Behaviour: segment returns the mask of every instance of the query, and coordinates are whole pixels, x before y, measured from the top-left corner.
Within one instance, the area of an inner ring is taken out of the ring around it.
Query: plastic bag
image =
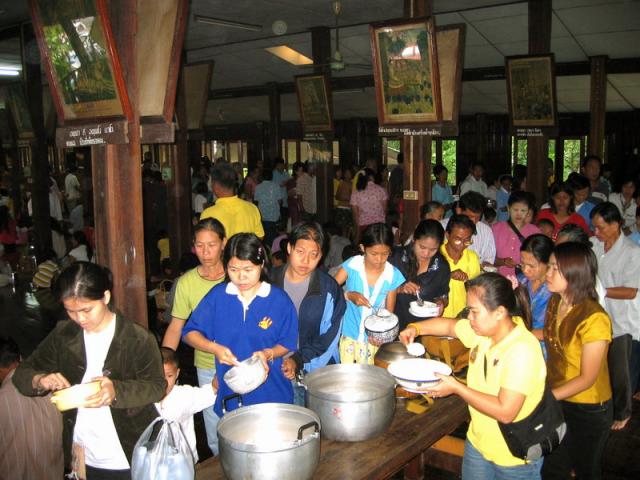
[[[131,472],[133,480],[193,480],[195,475],[193,456],[187,440],[182,432],[178,423],[166,420],[159,417],[152,422],[144,431],[134,447]],[[153,441],[152,435],[158,421],[163,423]]]

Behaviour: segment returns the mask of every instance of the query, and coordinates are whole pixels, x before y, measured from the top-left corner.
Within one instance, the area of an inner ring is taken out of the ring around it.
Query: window
[[[527,138],[522,138],[512,137],[512,167],[517,164],[527,165]]]
[[[446,139],[438,138],[432,140],[431,151],[431,161],[432,167],[437,164],[443,164],[447,169],[449,173],[449,179],[455,181],[456,175],[457,154],[456,149],[456,139]],[[383,138],[383,151],[386,152],[386,165],[389,167],[396,165],[397,163],[396,159],[402,148],[402,140],[398,139],[389,139]]]
[[[581,144],[584,140],[580,138],[573,139],[564,139],[563,142],[564,151],[563,160],[564,160],[563,167],[563,181],[567,178],[570,173],[575,172],[579,172],[583,148]]]
[[[308,142],[303,140],[291,139],[282,139],[282,150],[286,163],[289,167],[297,161],[306,162],[306,161],[315,162],[331,162],[335,165],[339,165],[339,141],[334,140],[330,146],[327,142]]]
[[[455,183],[456,176],[457,172],[457,149],[456,140],[453,139],[449,140],[441,139],[442,145],[442,155],[441,162],[447,169],[449,173],[448,178]]]

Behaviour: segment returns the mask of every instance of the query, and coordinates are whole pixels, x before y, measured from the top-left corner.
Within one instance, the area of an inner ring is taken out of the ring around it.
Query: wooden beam
[[[588,139],[588,150],[589,154],[596,155],[603,160],[605,131],[606,107],[607,79],[607,56],[596,56],[590,58],[591,62],[590,95],[590,127]]]
[[[281,123],[281,103],[280,94],[278,90],[276,82],[269,84],[269,111],[270,117],[268,143],[268,156],[271,161],[282,154],[280,129]],[[251,158],[252,162],[256,160]]]
[[[545,135],[540,137],[529,137],[527,143],[527,189],[534,194],[538,205],[540,205],[546,201],[547,191],[547,173],[548,139]],[[551,46],[552,6],[552,0],[529,0],[528,6],[529,20],[529,54],[549,53]]]

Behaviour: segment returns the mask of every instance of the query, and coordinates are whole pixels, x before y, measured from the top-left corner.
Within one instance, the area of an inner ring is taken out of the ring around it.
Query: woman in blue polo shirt
[[[266,282],[265,263],[265,250],[260,241],[254,234],[240,233],[230,238],[225,248],[223,260],[229,281],[216,286],[205,296],[191,315],[183,330],[183,340],[198,350],[214,353],[216,360],[216,373],[220,388],[213,410],[222,417],[222,400],[233,393],[224,381],[224,375],[233,365],[252,356],[258,356],[269,372],[266,381],[255,390],[242,396],[244,405],[272,402],[293,403],[293,390],[290,381],[286,379],[281,370],[282,356],[297,348],[298,324],[294,305],[284,291]],[[239,407],[235,400],[228,403],[228,411]]]

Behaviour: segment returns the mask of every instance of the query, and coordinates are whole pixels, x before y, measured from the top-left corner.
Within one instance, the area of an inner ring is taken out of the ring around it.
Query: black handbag
[[[547,381],[542,399],[529,416],[516,422],[508,423],[498,422],[499,428],[512,455],[528,461],[536,460],[556,449],[564,437],[567,429],[560,403],[555,398]]]

